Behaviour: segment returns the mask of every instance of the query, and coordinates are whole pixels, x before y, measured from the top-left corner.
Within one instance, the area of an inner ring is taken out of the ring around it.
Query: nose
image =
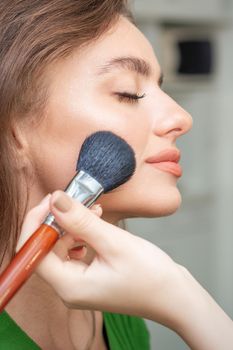
[[[186,111],[170,97],[163,92],[163,96],[160,107],[160,112],[159,116],[155,118],[154,125],[154,132],[157,136],[170,138],[174,140],[179,137],[188,132],[192,127],[193,121],[191,115]]]

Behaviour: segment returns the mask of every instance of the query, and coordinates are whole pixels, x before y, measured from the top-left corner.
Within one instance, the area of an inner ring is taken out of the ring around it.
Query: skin
[[[126,19],[120,18],[116,25],[98,40],[80,51],[74,51],[72,55],[48,68],[46,79],[49,83],[49,98],[44,119],[38,126],[32,120],[22,128],[19,142],[24,149],[23,156],[31,160],[35,173],[30,193],[29,209],[33,207],[47,194],[59,189],[64,189],[75,173],[77,159],[80,148],[86,136],[98,130],[110,130],[122,137],[131,145],[135,152],[137,161],[136,173],[131,180],[112,193],[104,195],[100,200],[103,210],[103,219],[111,223],[127,217],[142,216],[152,217],[168,215],[176,211],[180,205],[181,197],[177,187],[177,177],[171,174],[157,169],[145,163],[146,159],[166,149],[175,148],[177,138],[188,132],[192,125],[192,120],[189,114],[161,90],[159,83],[161,71],[151,45],[138,29]],[[85,349],[87,339],[91,339],[90,327],[91,321],[90,313],[77,310],[68,310],[50,287],[37,276],[33,276],[25,285],[9,305],[6,310],[26,332],[44,349]],[[125,68],[116,67],[101,75],[100,70],[110,59],[127,56],[143,59],[151,66],[151,74],[147,77]],[[92,350],[96,349],[101,350],[105,349],[102,337],[102,315],[95,311],[97,330]],[[146,96],[133,104],[129,99],[122,100],[116,93],[132,93]],[[64,246],[59,241],[55,249],[56,254],[64,259]],[[76,324],[80,325],[78,333]],[[34,317],[35,313],[37,317],[36,322]],[[25,307],[28,311],[25,315]]]
[[[38,128],[33,132],[28,132],[26,136],[33,165],[37,170],[34,187],[32,192],[31,206],[35,205],[41,198],[57,189],[64,189],[75,173],[77,159],[80,148],[86,136],[98,130],[110,130],[122,137],[130,144],[136,153],[137,165],[136,173],[132,180],[115,191],[102,197],[101,203],[104,211],[104,219],[114,223],[121,219],[133,216],[162,216],[170,214],[177,210],[181,202],[180,194],[177,188],[177,177],[161,171],[145,163],[145,159],[165,149],[176,148],[175,143],[177,139],[191,128],[192,120],[189,114],[161,90],[159,83],[161,71],[151,45],[138,29],[123,17],[114,28],[97,42],[92,44],[80,52],[76,50],[72,56],[56,65],[49,72],[50,89],[46,117]],[[106,64],[109,60],[121,56],[133,56],[144,59],[151,67],[152,72],[150,77],[144,77],[127,69],[119,68],[110,69],[107,74],[99,74],[99,68]],[[120,101],[116,93],[125,91],[136,94],[146,94],[144,98],[135,103],[131,103],[127,100]]]

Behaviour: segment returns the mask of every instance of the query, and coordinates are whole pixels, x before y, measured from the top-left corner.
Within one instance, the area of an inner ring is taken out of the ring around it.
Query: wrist
[[[183,282],[183,307],[176,320],[173,326],[173,330],[180,335],[187,344],[194,350],[217,350],[222,349],[227,350],[232,348],[233,340],[233,322],[202,286],[195,280],[188,270],[181,268],[181,271],[184,279]]]

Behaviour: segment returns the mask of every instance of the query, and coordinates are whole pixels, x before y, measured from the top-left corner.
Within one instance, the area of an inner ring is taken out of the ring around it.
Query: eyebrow
[[[132,56],[133,57],[129,56],[130,57],[120,57],[112,59],[103,65],[99,67],[99,75],[108,73],[113,69],[118,68],[122,68],[138,74],[148,78],[152,75],[152,70],[150,64],[146,61],[144,59]],[[161,71],[158,81],[159,86],[161,86],[163,82],[164,78],[164,76],[162,72]]]

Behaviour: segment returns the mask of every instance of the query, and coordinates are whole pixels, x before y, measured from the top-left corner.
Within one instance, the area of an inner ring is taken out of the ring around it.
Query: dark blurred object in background
[[[210,40],[184,40],[177,43],[180,55],[180,61],[177,73],[181,74],[196,75],[204,74],[205,75],[211,74],[213,71],[213,46]]]

